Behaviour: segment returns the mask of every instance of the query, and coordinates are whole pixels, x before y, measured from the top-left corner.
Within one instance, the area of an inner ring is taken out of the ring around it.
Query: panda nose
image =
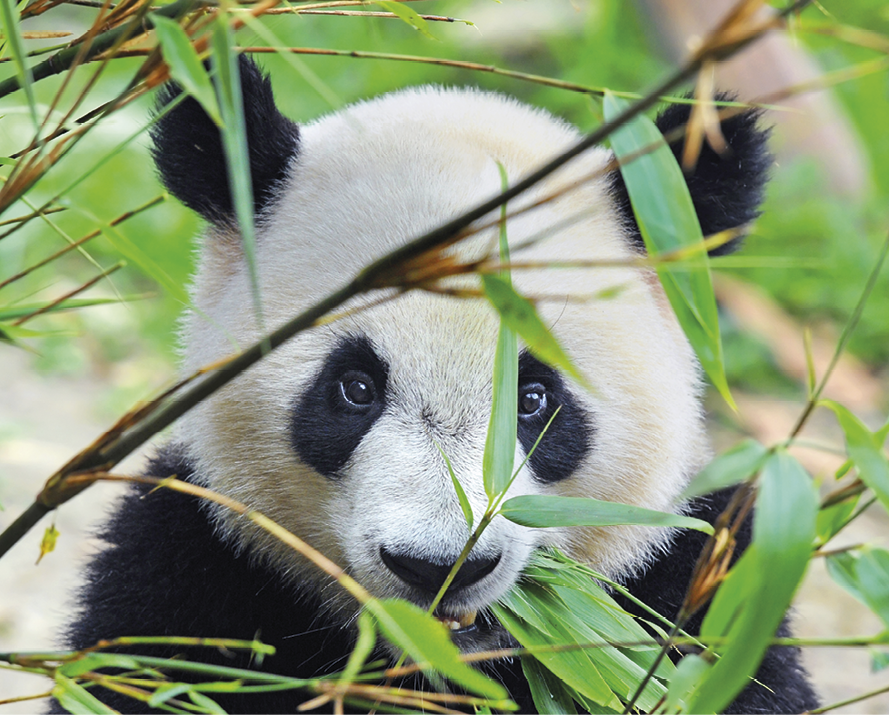
[[[420,590],[433,594],[438,592],[452,568],[453,564],[442,564],[405,554],[396,554],[381,546],[380,556],[387,567],[403,581]],[[448,589],[452,593],[465,588],[483,579],[495,569],[501,558],[499,552],[494,558],[471,557],[464,562]]]

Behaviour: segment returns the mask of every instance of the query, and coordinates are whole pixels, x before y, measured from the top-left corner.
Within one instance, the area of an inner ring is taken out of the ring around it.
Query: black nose
[[[454,564],[443,564],[403,554],[396,554],[381,546],[380,555],[387,567],[401,579],[410,585],[425,592],[434,594],[438,592]],[[481,580],[495,569],[501,558],[501,553],[491,558],[471,557],[465,561],[447,590],[452,593],[467,587]]]

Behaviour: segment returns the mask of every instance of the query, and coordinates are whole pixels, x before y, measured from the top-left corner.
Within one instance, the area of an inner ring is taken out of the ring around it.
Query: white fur
[[[481,300],[458,300],[415,291],[296,337],[186,416],[178,433],[196,459],[197,473],[211,486],[261,511],[344,566],[376,595],[401,595],[402,585],[379,560],[379,545],[398,546],[429,557],[455,558],[469,533],[437,442],[448,455],[478,517],[485,508],[481,463],[491,398],[491,379],[498,320],[492,309]],[[358,104],[303,128],[300,153],[278,201],[259,229],[258,258],[265,321],[276,327],[348,280],[367,263],[501,191],[498,161],[514,182],[578,140],[577,131],[552,116],[495,94],[423,87]],[[515,270],[514,283],[525,295],[542,297],[538,309],[596,391],[572,385],[578,400],[593,417],[596,430],[590,454],[573,477],[545,487],[525,468],[510,493],[588,496],[668,511],[687,478],[706,460],[696,361],[650,270],[629,267]],[[323,477],[299,462],[288,436],[290,409],[342,335],[366,334],[390,365],[388,408],[365,437],[337,481]],[[512,247],[536,235],[546,239],[513,254],[515,261],[615,261],[634,257],[600,172],[610,156],[602,148],[588,152],[509,206],[510,212],[564,188],[564,194],[507,222]],[[184,332],[186,373],[222,357],[258,338],[247,271],[236,241],[212,228],[205,238],[193,291],[195,310],[186,318]],[[666,537],[664,532],[641,527],[532,531],[497,517],[477,547],[483,553],[505,552],[495,572],[466,591],[462,604],[468,611],[485,605],[509,589],[535,546],[550,542],[615,577],[630,572]],[[256,540],[281,570],[301,579],[321,577],[288,550],[225,511],[217,514],[222,530],[240,543]],[[453,252],[462,258],[486,255],[497,240],[492,228],[459,245]],[[437,429],[431,430],[419,414],[425,406],[434,412]],[[353,300],[351,309],[381,296],[377,294]],[[594,297],[615,288],[612,298]]]

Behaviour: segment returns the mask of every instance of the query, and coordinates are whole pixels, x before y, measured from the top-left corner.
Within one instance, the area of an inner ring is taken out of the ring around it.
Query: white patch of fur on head
[[[414,292],[295,337],[186,416],[179,432],[206,484],[263,512],[348,569],[376,595],[403,595],[406,589],[380,561],[379,548],[384,545],[440,560],[455,559],[469,533],[437,443],[446,451],[478,517],[485,507],[481,462],[489,413],[497,318],[487,304]],[[274,328],[341,285],[371,261],[500,192],[499,161],[512,183],[577,141],[577,131],[547,114],[493,93],[425,88],[391,94],[347,109],[302,128],[300,151],[287,184],[260,228],[257,256],[266,324]],[[538,310],[596,391],[570,386],[594,426],[589,453],[571,478],[546,485],[525,468],[510,493],[596,497],[665,511],[707,455],[699,402],[699,374],[692,351],[643,268],[607,267],[515,270],[514,281],[521,293],[540,298]],[[336,478],[324,477],[300,461],[290,442],[290,414],[299,395],[308,388],[338,341],[348,335],[365,336],[389,367],[388,405]],[[508,206],[510,211],[566,188],[557,198],[507,221],[514,261],[616,261],[634,256],[600,173],[610,157],[604,150],[591,150]],[[476,548],[482,554],[504,553],[494,573],[465,592],[459,608],[476,609],[508,590],[536,546],[551,543],[614,577],[636,568],[665,533],[641,527],[561,530],[527,530],[498,518]],[[231,243],[208,231],[193,289],[195,307],[184,324],[185,368],[187,373],[232,352],[231,336],[243,347],[258,339],[247,270]],[[220,527],[240,543],[250,543],[293,577],[323,579],[290,551],[230,514],[219,512]],[[497,242],[493,228],[454,248],[460,256],[484,256]],[[352,300],[350,308],[369,303],[376,295]],[[531,237],[541,238],[529,248],[515,250]]]

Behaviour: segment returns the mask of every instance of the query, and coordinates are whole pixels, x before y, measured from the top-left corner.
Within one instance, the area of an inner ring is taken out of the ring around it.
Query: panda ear
[[[222,139],[219,129],[194,98],[188,97],[174,109],[157,120],[150,131],[153,142],[152,153],[162,182],[173,195],[211,222],[222,225],[235,222]],[[299,141],[299,127],[280,113],[275,104],[269,79],[249,57],[240,55],[239,66],[255,212],[259,214],[275,197],[277,184],[286,177],[292,162],[298,153]],[[157,100],[158,112],[181,93],[181,87],[169,82],[161,91]]]
[[[721,130],[729,148],[724,154],[718,154],[705,141],[695,166],[686,176],[686,181],[704,236],[741,226],[757,218],[772,160],[767,144],[770,130],[758,127],[761,111],[750,110],[735,114],[721,122]],[[626,187],[619,172],[614,172],[613,195],[631,230],[630,241],[644,252],[644,243],[635,220]],[[657,126],[663,135],[685,126],[691,114],[691,105],[673,103],[661,112],[655,121]],[[724,255],[737,249],[744,238],[740,236],[710,251],[710,255]],[[684,135],[669,144],[677,160],[681,161],[684,143]],[[720,93],[714,98],[719,101],[730,101],[733,97]]]

